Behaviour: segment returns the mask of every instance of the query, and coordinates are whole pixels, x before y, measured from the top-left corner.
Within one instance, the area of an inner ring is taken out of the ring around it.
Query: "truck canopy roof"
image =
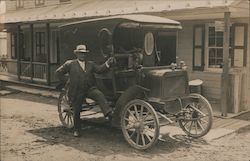
[[[77,25],[81,25],[85,23],[89,23],[93,22],[98,23],[98,22],[102,23],[104,21],[108,21],[112,20],[116,21],[115,25],[122,28],[132,28],[143,27],[170,28],[181,29],[181,27],[180,22],[172,20],[167,18],[157,16],[138,14],[132,14],[130,15],[121,15],[105,17],[92,19],[78,21],[70,23],[69,23],[59,26],[61,28]]]

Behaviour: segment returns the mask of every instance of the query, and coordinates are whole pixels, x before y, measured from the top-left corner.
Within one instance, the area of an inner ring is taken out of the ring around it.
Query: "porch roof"
[[[247,0],[204,0],[200,1],[194,0],[179,1],[173,0],[129,0],[131,1],[123,0],[84,0],[80,1],[76,0],[71,0],[71,3],[67,4],[63,4],[43,7],[38,8],[24,9],[17,10],[8,12],[0,15],[0,22],[4,24],[5,23],[31,22],[38,21],[61,20],[78,19],[86,19],[95,17],[99,17],[115,15],[127,14],[138,13],[156,13],[173,12],[180,11],[180,12],[189,10],[193,11],[196,9],[201,9],[211,12],[211,9],[220,8],[222,12],[228,11],[237,13],[239,11],[237,7],[239,3],[243,2],[248,4]]]

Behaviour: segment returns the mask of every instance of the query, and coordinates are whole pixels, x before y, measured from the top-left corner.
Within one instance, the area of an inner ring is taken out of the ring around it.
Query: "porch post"
[[[17,27],[17,38],[16,47],[17,61],[17,72],[18,80],[21,80],[21,63],[20,48],[20,36],[21,28],[19,24]]]
[[[248,47],[247,56],[247,78],[248,76],[247,86],[248,90],[247,88],[247,98],[246,96],[247,100],[247,109],[250,110],[250,83],[249,85],[250,79],[250,0],[249,1],[249,11],[248,9],[249,13],[248,18],[249,18],[248,25],[248,34],[247,43],[248,41],[247,45],[248,43],[247,49]]]
[[[31,47],[31,57],[30,61],[31,67],[31,80],[33,80],[34,76],[34,67],[33,63],[34,55],[34,41],[33,43],[34,39],[34,35],[33,24],[30,24],[30,31],[31,35],[30,40],[31,38],[31,45],[30,43]]]
[[[50,24],[48,23],[46,24],[47,36],[47,85],[50,86]]]
[[[229,98],[228,94],[229,90],[229,86],[228,88],[229,82],[229,50],[230,32],[230,12],[225,12],[224,15],[224,28],[223,51],[223,69],[221,82],[222,86],[221,93],[221,106],[222,116],[226,117],[227,115],[228,104]]]

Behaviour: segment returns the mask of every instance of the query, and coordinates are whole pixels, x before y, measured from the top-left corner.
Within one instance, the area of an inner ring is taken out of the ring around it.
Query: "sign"
[[[215,32],[223,32],[224,31],[224,27],[225,25],[223,21],[215,21]]]

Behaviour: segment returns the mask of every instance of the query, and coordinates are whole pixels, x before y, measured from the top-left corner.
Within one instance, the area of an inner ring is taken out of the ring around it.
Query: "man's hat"
[[[75,48],[74,53],[86,53],[90,51],[88,49],[87,51],[86,45],[77,45],[76,50]]]

